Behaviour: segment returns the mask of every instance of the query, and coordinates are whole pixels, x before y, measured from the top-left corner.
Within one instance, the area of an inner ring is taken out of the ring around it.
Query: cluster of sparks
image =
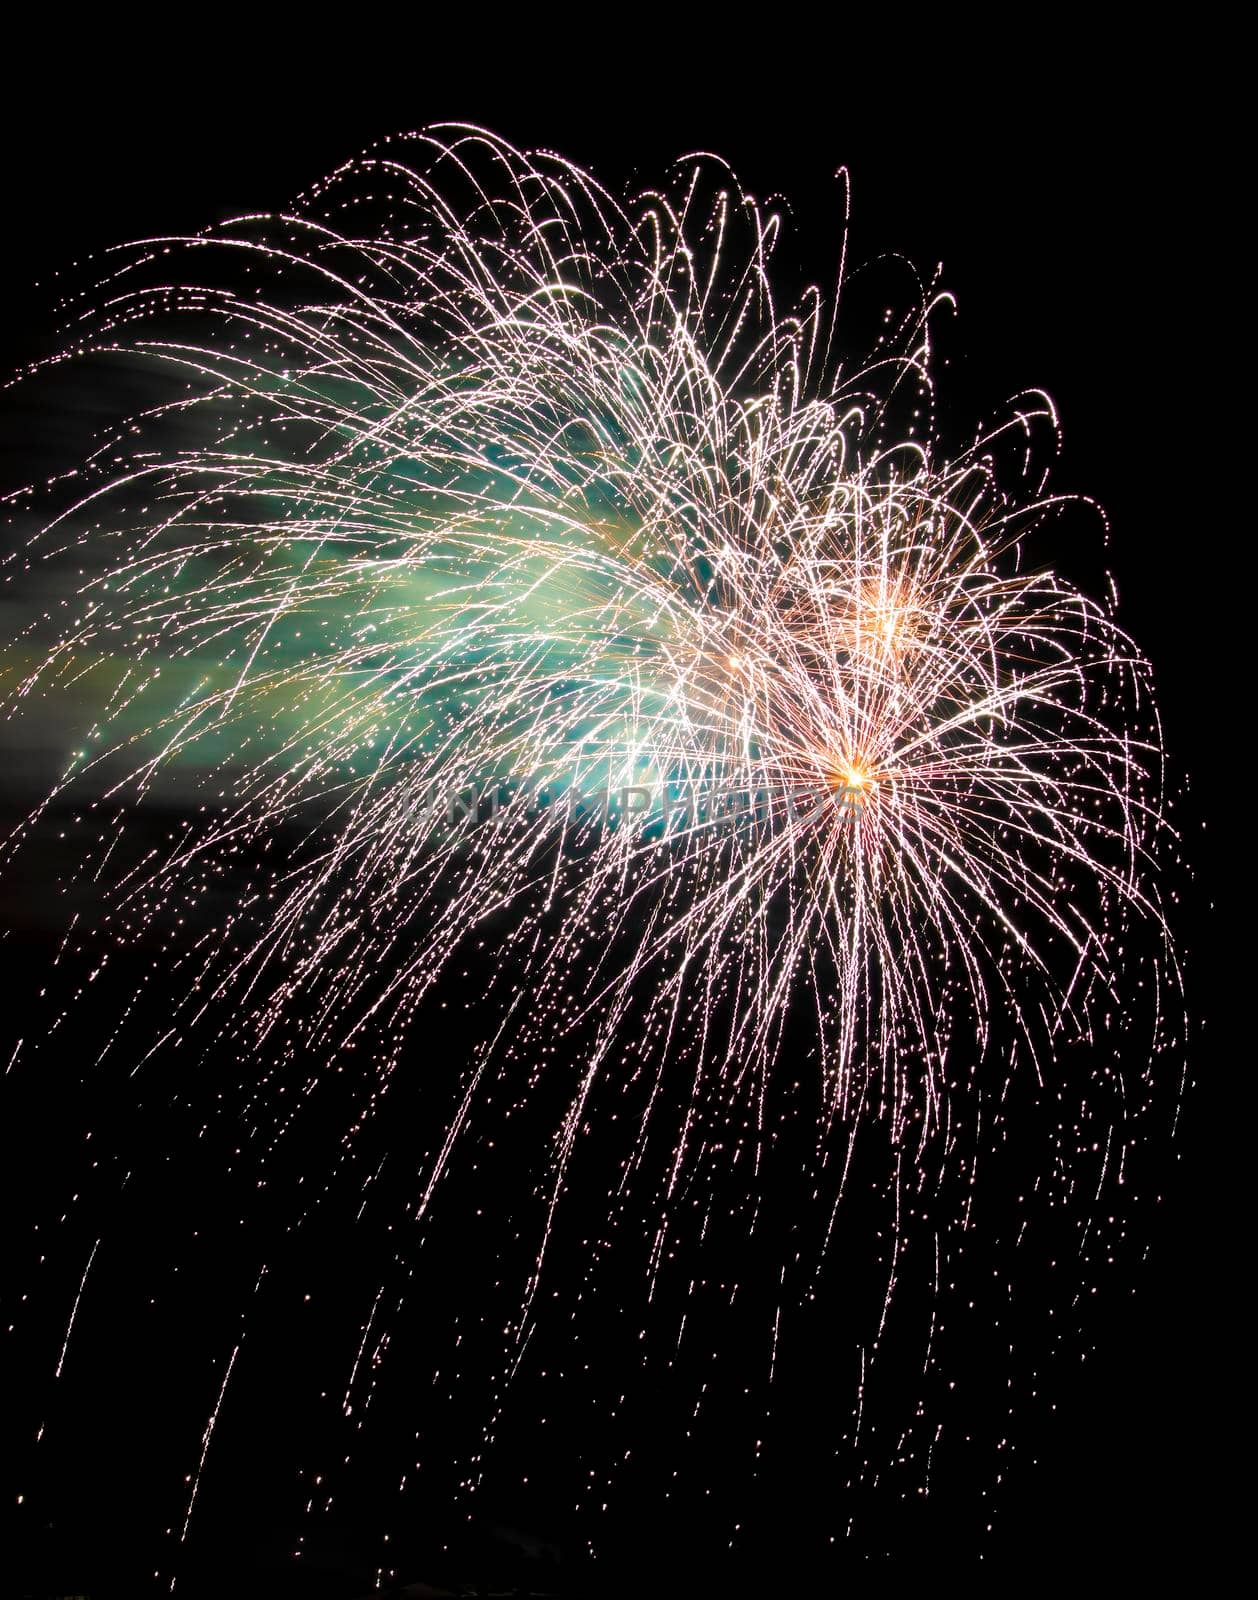
[[[1038,462],[1057,435],[1052,403],[1032,393],[958,454],[945,456],[935,421],[931,320],[947,298],[932,287],[852,365],[836,291],[778,309],[770,272],[779,224],[707,157],[683,165],[679,186],[623,204],[569,163],[463,128],[383,148],[334,175],[285,216],[247,217],[190,240],[155,240],[120,253],[66,356],[126,352],[163,373],[172,388],[55,488],[67,501],[17,558],[28,572],[58,560],[78,573],[74,610],[40,618],[11,654],[6,705],[14,717],[55,693],[86,709],[81,748],[9,848],[69,809],[91,820],[86,876],[109,886],[98,916],[103,949],[151,938],[168,951],[164,1028],[135,1055],[149,1072],[171,1050],[232,1044],[257,1065],[251,1099],[273,1145],[288,1137],[292,1111],[261,1118],[268,1086],[317,1079],[357,1047],[371,1062],[360,1122],[375,1117],[454,968],[482,973],[487,1024],[414,1192],[421,1220],[492,1083],[524,1096],[555,1059],[576,1070],[545,1161],[537,1254],[506,1341],[512,1370],[533,1327],[575,1146],[608,1086],[644,1085],[607,1185],[612,1198],[665,1126],[642,1262],[649,1287],[678,1235],[696,1171],[754,1190],[781,1078],[808,1080],[818,1163],[843,1170],[859,1130],[882,1141],[896,1170],[939,1171],[952,1147],[950,1081],[1052,1076],[1060,1048],[1127,1006],[1124,929],[1144,923],[1166,944],[1155,866],[1163,813],[1160,741],[1145,662],[1103,604],[1025,555],[1037,529],[1064,513]],[[137,815],[173,793],[189,814],[164,846],[127,852]],[[736,1142],[713,1132],[734,1104],[746,1111]],[[136,1049],[122,1024],[104,1050]]]

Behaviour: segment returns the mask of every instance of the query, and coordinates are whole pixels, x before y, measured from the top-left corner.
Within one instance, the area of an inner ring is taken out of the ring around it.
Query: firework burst
[[[104,885],[85,944],[98,971],[136,942],[161,950],[162,1028],[139,1038],[148,1011],[124,1007],[102,1050],[149,1074],[188,1051],[236,1054],[249,1065],[241,1111],[268,1153],[301,1136],[300,1102],[352,1057],[361,1091],[333,1164],[351,1160],[455,975],[473,971],[480,1028],[438,1132],[421,1133],[411,1209],[422,1226],[476,1119],[563,1086],[543,1164],[532,1261],[503,1340],[503,1373],[515,1371],[536,1325],[581,1135],[595,1131],[608,1217],[634,1192],[645,1293],[707,1227],[714,1196],[770,1185],[784,1100],[810,1108],[809,1169],[821,1223],[802,1283],[814,1281],[835,1236],[857,1140],[880,1147],[898,1220],[867,1348],[876,1348],[916,1209],[938,1241],[950,1175],[982,1145],[977,1108],[1023,1078],[1056,1085],[1063,1053],[1152,997],[1135,1068],[1115,1075],[1133,1117],[1154,1056],[1174,1040],[1174,984],[1155,869],[1163,816],[1160,740],[1146,663],[1103,604],[1042,564],[1042,528],[1082,508],[1046,490],[1057,420],[1045,395],[1021,396],[1003,421],[949,451],[936,414],[931,329],[948,297],[928,284],[853,363],[836,290],[778,308],[771,267],[780,225],[709,158],[683,163],[677,185],[624,204],[559,157],[524,154],[475,129],[445,129],[352,162],[282,216],[247,217],[193,239],[157,239],[116,253],[91,301],[74,303],[70,358],[140,359],[167,387],[52,490],[62,501],[16,558],[25,574],[74,571],[74,601],[37,616],[10,653],[8,712],[73,705],[83,742],[8,849],[73,813],[82,881]],[[155,846],[137,821],[165,803],[180,823]]]

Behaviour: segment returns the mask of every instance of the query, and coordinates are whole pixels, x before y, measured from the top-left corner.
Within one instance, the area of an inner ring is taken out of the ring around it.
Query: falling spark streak
[[[100,1243],[98,1238],[92,1246],[69,1317],[63,1342],[55,1370],[55,1377],[60,1378],[64,1365],[72,1331],[88,1276]]]
[[[622,203],[568,161],[520,152],[476,129],[445,128],[341,169],[287,214],[243,217],[194,239],[156,238],[113,254],[100,301],[74,305],[73,358],[128,351],[176,385],[53,486],[62,503],[14,559],[73,568],[77,610],[41,613],[12,648],[0,705],[11,720],[54,692],[86,708],[80,751],[3,852],[73,802],[103,821],[81,873],[107,889],[97,931],[114,948],[161,932],[171,974],[158,1036],[133,1052],[136,1074],[191,1044],[237,1052],[258,1074],[252,1116],[281,1068],[306,1089],[363,1046],[371,1085],[345,1150],[379,1109],[418,1022],[464,958],[484,973],[485,1031],[419,1170],[412,1218],[421,1226],[475,1119],[508,1079],[526,1098],[561,1040],[576,1065],[542,1185],[538,1244],[502,1364],[513,1377],[543,1313],[539,1296],[581,1145],[611,1088],[643,1087],[635,1137],[606,1187],[612,1209],[639,1179],[658,1127],[670,1144],[644,1245],[649,1306],[699,1173],[747,1187],[754,1231],[782,1082],[810,1075],[821,1264],[834,1241],[858,1138],[885,1142],[894,1221],[881,1308],[858,1355],[857,1439],[913,1212],[946,1171],[964,1176],[963,1232],[989,1134],[979,1084],[1051,1083],[1059,1054],[1145,1002],[1156,1007],[1133,1079],[1176,1041],[1178,976],[1158,879],[1167,823],[1159,730],[1148,665],[1105,605],[1044,564],[1043,532],[1081,504],[1046,491],[1059,421],[1047,395],[1019,395],[1008,416],[955,452],[936,414],[934,323],[952,300],[931,282],[858,366],[845,346],[846,232],[837,288],[779,312],[771,272],[780,226],[707,158],[691,160],[679,188]],[[167,845],[130,856],[125,845],[148,803],[167,795],[191,814]],[[781,1364],[794,1269],[782,1264],[771,1318],[770,1377]],[[185,1538],[238,1343],[205,1432],[182,1531]],[[348,1379],[347,1416],[386,1287],[380,1283]],[[1123,1131],[1108,1129],[1096,1195],[1123,1158]],[[207,931],[202,903],[223,884],[236,898]],[[941,1284],[942,1227],[932,1224],[933,1284]],[[270,1126],[268,1149],[287,1136],[292,1103]],[[1148,962],[1129,955],[1139,927],[1152,933]]]
[[[221,1386],[209,1416],[202,1436],[200,1456],[192,1481],[183,1524],[180,1535],[180,1543],[186,1542],[210,1446],[223,1404],[227,1389],[241,1346],[239,1342],[233,1348],[225,1368]],[[176,1580],[172,1578],[170,1590],[174,1590]]]

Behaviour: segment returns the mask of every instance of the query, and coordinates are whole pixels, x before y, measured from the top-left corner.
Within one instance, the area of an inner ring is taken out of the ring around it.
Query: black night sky
[[[475,1331],[467,1334],[458,1382],[434,1378],[465,1303],[490,1320],[509,1311],[477,1267],[520,1248],[493,1204],[466,1188],[419,1266],[421,1287],[394,1328],[370,1428],[346,1433],[336,1391],[381,1273],[406,1271],[395,1242],[333,1205],[278,1254],[208,1459],[188,1544],[172,1553],[206,1421],[268,1231],[279,1239],[296,1170],[277,1173],[274,1197],[243,1193],[247,1167],[223,1176],[223,1145],[196,1136],[190,1112],[82,1075],[103,1010],[85,1002],[40,1076],[9,1079],[0,1115],[4,1199],[0,1595],[112,1597],[164,1592],[177,1567],[179,1596],[368,1595],[386,1558],[401,1593],[832,1594],[874,1583],[992,1575],[1005,1587],[1048,1576],[1123,1590],[1152,1578],[1206,1587],[1237,1522],[1227,1431],[1245,1385],[1237,1373],[1231,1228],[1243,1131],[1225,1078],[1246,1067],[1216,1020],[1226,980],[1214,893],[1218,799],[1204,771],[1219,731],[1216,593],[1243,533],[1228,485],[1245,470],[1215,398],[1217,348],[1242,322],[1223,285],[1235,193],[1223,164],[1230,141],[1201,47],[1174,40],[1108,47],[1046,23],[1016,39],[917,37],[909,20],[878,44],[784,17],[781,35],[622,48],[593,24],[481,19],[463,38],[393,37],[385,18],[323,19],[298,48],[256,44],[241,23],[165,19],[139,35],[11,40],[2,108],[5,372],[55,347],[54,273],[113,243],[276,207],[379,136],[444,120],[478,122],[524,148],[556,148],[619,190],[652,182],[675,155],[719,151],[753,195],[786,199],[782,280],[830,280],[841,230],[836,167],[852,172],[851,261],[898,251],[955,293],[945,407],[967,422],[1034,384],[1058,404],[1066,442],[1053,487],[1095,496],[1110,516],[1112,544],[1051,553],[1084,584],[1115,571],[1122,621],[1154,663],[1174,787],[1195,780],[1178,813],[1194,874],[1177,917],[1194,1032],[1177,1134],[1143,1153],[1124,1243],[1058,1352],[1039,1360],[1034,1396],[1019,1406],[1006,1481],[991,1485],[1002,1425],[982,1387],[990,1334],[979,1300],[967,1367],[977,1399],[950,1412],[949,1429],[967,1437],[922,1503],[887,1488],[845,1491],[826,1474],[823,1428],[844,1297],[804,1323],[775,1401],[770,1471],[746,1484],[736,1373],[764,1361],[738,1317],[702,1333],[720,1357],[712,1394],[728,1412],[688,1454],[676,1442],[698,1369],[660,1370],[629,1385],[640,1457],[622,1477],[592,1559],[588,1513],[575,1514],[583,1408],[617,1385],[633,1353],[615,1319],[582,1325],[595,1353],[552,1386],[553,1436],[517,1431],[487,1495],[466,1504],[453,1493],[481,1426]],[[4,887],[5,1057],[30,1025],[56,948],[57,848],[46,842]],[[428,1112],[422,1084],[450,1070],[462,1047],[455,1023],[415,1042],[416,1078],[366,1136],[383,1173],[381,1211],[408,1204],[399,1143]],[[24,396],[3,399],[3,490],[54,470],[65,427]],[[100,1183],[99,1210],[60,1244],[87,1128],[123,1161],[156,1174],[136,1199]],[[84,1310],[65,1380],[47,1397],[84,1251],[95,1237],[128,1239]],[[332,1514],[306,1517],[313,1489],[293,1471],[329,1454],[356,1456]],[[544,1091],[497,1167],[495,1196],[557,1113]],[[397,1511],[395,1466],[422,1415],[430,1476]],[[1017,1337],[1035,1350],[1049,1296],[1027,1283]],[[308,1148],[331,1144],[350,1107],[330,1094]],[[5,827],[30,801],[21,773],[0,783]],[[991,1205],[1017,1188],[1016,1150],[992,1179]],[[160,1308],[146,1321],[137,1310],[160,1275]],[[120,994],[152,956],[110,979]],[[656,1491],[681,1472],[667,1506]]]

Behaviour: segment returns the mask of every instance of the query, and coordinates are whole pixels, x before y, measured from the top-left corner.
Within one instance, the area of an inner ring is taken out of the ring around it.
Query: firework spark
[[[1152,1058],[1175,1038],[1174,975],[1158,888],[1163,762],[1147,664],[1103,604],[1043,564],[1042,530],[1081,508],[1047,492],[1058,422],[1047,396],[1022,395],[1004,420],[950,450],[937,415],[931,329],[950,300],[932,283],[882,322],[870,356],[853,363],[835,290],[779,309],[771,269],[780,226],[710,157],[683,163],[675,186],[623,203],[566,160],[520,153],[477,129],[442,129],[352,162],[283,215],[244,218],[192,239],[157,239],[117,252],[91,302],[74,303],[70,359],[137,357],[168,387],[50,491],[63,499],[16,559],[26,575],[72,570],[75,601],[40,614],[10,652],[6,709],[17,720],[54,702],[83,716],[81,747],[8,849],[73,812],[84,881],[100,884],[92,961],[146,941],[162,953],[163,1027],[141,1040],[129,1007],[102,1050],[149,1074],[177,1051],[236,1052],[250,1067],[244,1112],[268,1152],[301,1135],[300,1101],[355,1051],[363,1088],[338,1160],[382,1117],[409,1043],[461,973],[474,970],[482,1033],[414,1185],[413,1214],[424,1222],[470,1128],[492,1103],[520,1103],[551,1075],[565,1086],[546,1159],[532,1263],[503,1341],[503,1373],[516,1371],[537,1325],[581,1135],[599,1134],[609,1217],[635,1185],[649,1226],[639,1261],[649,1300],[674,1253],[704,1232],[713,1194],[758,1195],[770,1172],[784,1098],[805,1080],[819,1231],[811,1278],[833,1244],[857,1139],[882,1149],[898,1221],[867,1350],[876,1349],[917,1209],[939,1240],[949,1176],[983,1146],[978,1107],[1021,1079],[1055,1083],[1062,1054],[1154,996],[1124,1114],[1133,1115]],[[183,809],[176,831],[154,847],[136,822],[164,803]],[[347,1413],[364,1383],[378,1294],[348,1381]],[[770,1370],[778,1357],[784,1287],[773,1306]],[[200,1484],[221,1392],[196,1467]]]

